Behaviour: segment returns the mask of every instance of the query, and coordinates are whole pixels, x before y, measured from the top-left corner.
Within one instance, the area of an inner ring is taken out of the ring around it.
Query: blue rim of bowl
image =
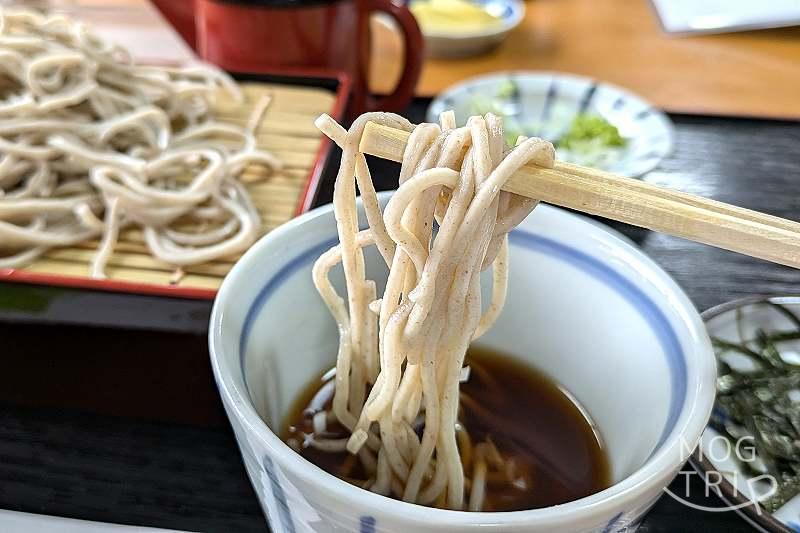
[[[449,86],[435,96],[427,108],[425,121],[436,122],[438,119],[434,111],[437,106],[443,111],[451,108],[446,101],[451,98],[453,93],[460,91],[469,91],[470,87],[488,80],[499,79],[514,80],[528,76],[533,77],[549,77],[552,85],[559,80],[568,80],[572,82],[582,83],[587,86],[587,94],[593,95],[598,88],[602,87],[607,88],[619,94],[618,100],[637,101],[643,103],[644,109],[638,113],[647,116],[657,116],[666,137],[666,149],[655,158],[651,164],[643,166],[635,172],[627,172],[623,174],[628,177],[639,178],[656,169],[663,160],[673,153],[675,146],[675,134],[674,125],[667,115],[644,98],[629,90],[615,84],[576,74],[557,71],[541,70],[510,70],[489,73],[472,77]],[[547,98],[551,100],[552,96],[548,94]]]
[[[472,2],[483,5],[492,2],[505,3],[508,7],[511,13],[500,18],[501,23],[495,27],[489,27],[482,30],[458,33],[454,32],[429,32],[423,31],[421,25],[420,28],[424,37],[428,37],[438,39],[448,39],[457,40],[483,38],[503,34],[509,32],[518,26],[523,20],[526,10],[525,3],[521,0],[484,0]],[[414,2],[412,1],[409,6]]]
[[[568,266],[577,269],[599,281],[622,297],[641,314],[655,334],[664,353],[671,379],[670,398],[668,415],[658,441],[646,461],[656,455],[675,429],[680,413],[684,409],[687,395],[688,377],[685,354],[669,321],[654,300],[616,270],[605,264],[595,257],[567,244],[521,229],[514,229],[509,234],[509,244],[553,257]],[[264,284],[247,311],[239,338],[239,363],[246,392],[251,395],[246,377],[246,354],[252,329],[258,315],[277,288],[300,269],[313,262],[318,256],[339,242],[335,238],[304,250],[291,259]]]
[[[294,474],[341,494],[343,489],[356,490],[356,488],[319,469],[324,474],[313,479],[309,477],[308,463],[293,451],[269,429],[254,409],[246,391],[240,389],[233,383],[222,383],[230,380],[222,370],[216,353],[221,347],[221,311],[219,301],[215,301],[212,313],[209,334],[212,367],[216,383],[227,407],[234,411],[228,415],[236,418],[236,422],[249,430],[272,453],[288,462],[287,468],[293,468]],[[577,501],[582,502],[584,512],[599,513],[601,507],[609,503],[608,495],[601,499],[597,499],[601,494],[614,490],[613,498],[633,498],[632,494],[639,490],[649,490],[656,485],[665,486],[671,478],[666,472],[677,454],[683,456],[677,443],[664,442],[655,453],[651,455],[643,465],[625,479],[600,492]],[[266,236],[253,246],[234,267],[224,281],[219,294],[225,294],[234,276],[253,255],[269,241],[316,217],[323,216],[332,209],[329,205],[302,215]],[[381,497],[367,492],[364,496],[375,509],[390,516],[400,517],[418,506]],[[624,251],[638,255],[640,260],[652,264],[655,270],[662,273],[669,288],[683,294],[680,288],[659,266],[628,240],[620,237],[616,231],[606,227],[604,231],[619,239]],[[491,527],[501,526],[518,527],[525,516],[538,510],[500,513],[480,513]],[[444,523],[450,523],[455,526],[466,525],[465,517],[475,514],[466,512],[424,508],[428,512],[436,514]],[[698,357],[694,393],[697,400],[702,402],[701,389],[707,385],[703,379],[706,365]],[[681,430],[690,430],[696,423],[697,415],[687,414],[683,408],[679,417]],[[698,334],[702,331],[702,323],[698,315],[697,321],[685,316],[687,326],[691,332]],[[623,518],[621,511],[607,525],[603,531],[611,531]],[[570,213],[558,208],[551,208],[593,225],[599,225],[590,219]],[[571,508],[577,502],[570,502],[546,509]],[[554,520],[564,519],[561,512]],[[685,295],[687,305],[692,306]],[[706,416],[710,415],[710,404]]]
[[[747,498],[728,481],[725,477],[721,475],[711,461],[702,454],[699,445],[689,459],[693,467],[704,479],[712,472],[718,474],[719,483],[714,482],[718,487],[719,495],[726,503],[736,506],[735,511],[752,525],[769,533],[795,533],[795,531],[775,517],[758,504]],[[800,294],[795,295],[761,295],[742,298],[729,301],[710,308],[701,313],[702,321],[707,322],[723,314],[742,307],[764,303],[776,303],[780,304],[791,303],[800,304]]]

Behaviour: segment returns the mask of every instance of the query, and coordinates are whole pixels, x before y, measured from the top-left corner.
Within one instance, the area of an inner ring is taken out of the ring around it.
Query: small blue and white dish
[[[469,116],[491,112],[504,116],[505,131],[520,135],[543,137],[557,145],[559,160],[590,166],[628,177],[639,177],[654,169],[673,149],[674,137],[673,125],[666,115],[638,96],[619,87],[584,77],[562,73],[517,71],[472,78],[447,89],[434,99],[427,112],[427,121],[436,123],[441,112],[453,109],[460,126]],[[624,141],[624,146],[598,149],[582,153],[558,147],[559,140],[563,139],[579,116],[597,116],[615,128]]]
[[[741,416],[734,416],[726,409],[720,393],[715,404],[710,424],[703,433],[700,443],[692,457],[692,463],[706,481],[707,489],[713,490],[724,502],[722,509],[734,510],[761,533],[800,533],[800,494],[777,494],[779,480],[767,469],[760,453],[765,441],[753,434],[747,423],[741,425]],[[765,335],[781,335],[784,339],[774,344],[779,350],[778,356],[785,362],[786,379],[797,379],[800,369],[800,334],[788,335],[787,332],[800,332],[800,295],[756,296],[723,303],[702,313],[709,335],[714,339],[715,351],[721,373],[717,385],[732,390],[726,368],[745,375],[757,370],[758,359],[743,356],[732,346],[744,346],[758,354],[763,353],[754,340]],[[769,394],[758,398],[770,408],[758,411],[760,416],[772,420],[778,419],[780,390],[770,385],[769,378],[760,373],[751,376],[758,378],[758,394]],[[788,395],[792,403],[800,406],[800,392],[793,388]]]
[[[421,29],[424,36],[426,53],[431,57],[440,58],[460,58],[473,56],[490,51],[504,41],[510,32],[522,22],[525,12],[525,3],[521,0],[472,0],[472,2],[497,19],[497,23],[472,30],[454,29],[446,31],[432,30],[421,24]],[[429,0],[412,0],[410,6],[412,10],[415,3]]]

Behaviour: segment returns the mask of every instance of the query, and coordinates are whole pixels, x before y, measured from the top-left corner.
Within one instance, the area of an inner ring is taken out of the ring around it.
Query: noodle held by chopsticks
[[[90,276],[103,278],[121,229],[131,226],[143,228],[145,243],[151,254],[165,263],[180,267],[228,257],[246,250],[259,235],[260,218],[238,177],[248,165],[260,165],[275,171],[282,163],[270,153],[256,148],[255,130],[270,100],[260,101],[246,128],[214,120],[210,110],[216,94],[223,90],[240,103],[244,99],[235,82],[214,67],[159,68],[134,65],[126,50],[101,40],[83,25],[60,15],[45,15],[29,10],[1,9],[0,14],[0,268],[23,267],[51,248],[72,245],[100,238],[100,245],[90,268]]]
[[[471,340],[489,330],[503,307],[508,277],[508,232],[536,206],[534,201],[499,191],[506,180],[520,167],[530,162],[552,168],[555,154],[551,144],[540,139],[522,139],[513,150],[505,148],[501,120],[493,115],[471,118],[465,127],[457,128],[452,113],[443,114],[441,124],[422,124],[414,127],[400,117],[383,113],[362,114],[347,132],[324,114],[316,124],[344,150],[334,192],[334,209],[340,243],[320,257],[313,270],[314,282],[337,323],[340,335],[332,413],[350,433],[347,451],[368,458],[362,461],[369,478],[358,483],[371,490],[421,504],[440,504],[453,509],[481,510],[485,504],[485,485],[492,467],[504,472],[504,459],[491,442],[477,443],[473,455],[469,429],[458,423],[459,387],[466,350]],[[358,149],[365,124],[370,121],[411,132],[401,166],[400,186],[381,214],[365,159]],[[383,296],[377,299],[374,281],[366,279],[363,248],[376,245],[390,270]],[[482,316],[480,272],[493,266],[492,299]],[[331,268],[342,263],[347,287],[346,299],[338,295],[327,277]],[[359,232],[356,206],[356,184],[361,192],[370,228]],[[459,449],[459,440],[474,465],[473,479],[466,480]],[[464,503],[468,486],[472,501]],[[341,449],[341,439],[329,445]],[[325,446],[318,438],[313,446]]]

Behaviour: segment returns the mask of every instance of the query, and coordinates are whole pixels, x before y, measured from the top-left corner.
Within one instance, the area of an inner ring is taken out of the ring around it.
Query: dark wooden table
[[[265,532],[265,521],[248,481],[232,435],[222,413],[209,368],[205,332],[211,303],[0,284],[0,349],[3,364],[0,371],[0,508],[102,521],[209,532]],[[676,152],[645,179],[652,182],[785,217],[800,219],[800,123],[791,123],[673,115],[677,130]],[[613,224],[637,242],[680,283],[700,310],[737,297],[768,293],[799,293],[800,271],[673,238]],[[701,531],[725,533],[751,530],[735,513],[702,513],[663,497],[640,526],[643,533]],[[379,188],[391,188],[397,168],[381,164]],[[691,476],[692,501],[716,502],[702,497],[703,488],[696,476]],[[420,121],[427,102],[418,100],[409,110],[409,118]],[[319,195],[319,204],[330,200],[330,181]],[[678,479],[672,486],[681,491],[685,480]]]

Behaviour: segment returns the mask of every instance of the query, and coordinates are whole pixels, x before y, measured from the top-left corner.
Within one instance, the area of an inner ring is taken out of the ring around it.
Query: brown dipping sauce
[[[535,509],[568,502],[593,494],[610,486],[610,470],[607,457],[590,421],[574,401],[551,380],[534,369],[503,354],[473,345],[467,353],[466,364],[471,367],[468,381],[461,384],[461,408],[459,420],[467,429],[474,445],[489,437],[504,458],[513,458],[519,476],[524,478],[524,489],[512,487],[506,480],[487,484],[484,511],[513,511]],[[281,437],[285,441],[292,439],[302,444],[299,453],[306,459],[330,473],[351,482],[366,478],[359,461],[345,452],[339,453],[322,452],[309,446],[302,447],[303,434],[313,434],[312,416],[321,409],[330,407],[334,388],[333,373],[329,372],[308,386],[296,402],[285,422]],[[329,438],[346,438],[347,434],[339,424],[329,425],[327,429]],[[468,478],[471,474],[468,468],[464,473]]]

